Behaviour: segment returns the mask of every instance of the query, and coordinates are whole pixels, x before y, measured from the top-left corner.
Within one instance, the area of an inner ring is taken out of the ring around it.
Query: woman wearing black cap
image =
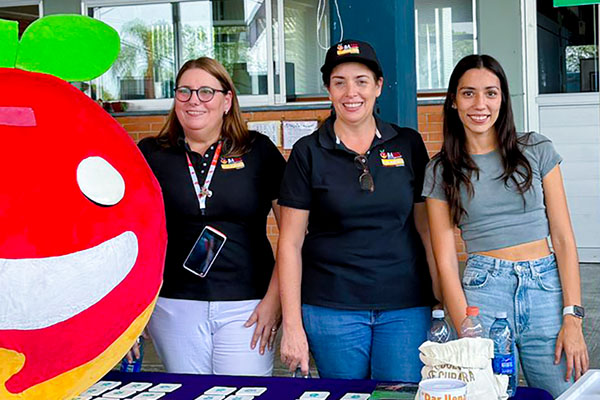
[[[304,375],[308,373],[309,345],[322,378],[370,378],[378,380],[419,381],[421,364],[418,355],[418,346],[425,340],[430,321],[430,307],[435,302],[429,269],[436,289],[437,281],[432,257],[426,257],[425,247],[430,250],[426,212],[421,194],[424,172],[429,157],[419,132],[386,123],[373,115],[375,102],[381,93],[383,82],[381,66],[372,47],[364,42],[348,40],[331,47],[321,70],[335,113],[314,133],[298,141],[292,150],[280,192],[281,218],[278,257],[284,328],[281,349],[282,361],[292,370],[300,367]]]

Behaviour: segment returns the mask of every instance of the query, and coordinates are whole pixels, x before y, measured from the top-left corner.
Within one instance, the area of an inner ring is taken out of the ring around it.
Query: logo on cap
[[[337,47],[337,55],[340,56],[348,54],[360,54],[360,52],[359,45],[355,43],[352,43],[348,44],[343,44],[345,45],[339,44]]]

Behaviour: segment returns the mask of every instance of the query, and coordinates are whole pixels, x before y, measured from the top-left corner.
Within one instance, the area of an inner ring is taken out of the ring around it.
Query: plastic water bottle
[[[140,335],[138,344],[139,348],[140,354],[139,358],[135,359],[130,363],[125,356],[121,363],[120,372],[141,372],[142,363],[144,352],[144,343],[145,341],[142,335],[141,337]]]
[[[450,336],[449,341],[456,340],[458,339],[458,335],[453,323],[448,323],[448,324],[450,328]]]
[[[466,337],[481,338],[485,337],[483,326],[479,318],[479,308],[475,306],[468,306],[466,311],[467,317],[463,321],[461,325],[461,337]]]
[[[516,371],[516,363],[514,349],[513,345],[514,341],[514,333],[508,321],[506,312],[499,312],[495,314],[496,319],[490,328],[489,337],[494,343],[494,357],[492,365],[494,373],[504,375],[508,375],[509,379],[509,384],[507,392],[510,398],[515,394],[517,382]]]
[[[431,327],[428,333],[427,337],[429,341],[440,343],[445,343],[451,340],[451,332],[450,328],[448,324],[444,318],[444,310],[432,310],[432,320]]]

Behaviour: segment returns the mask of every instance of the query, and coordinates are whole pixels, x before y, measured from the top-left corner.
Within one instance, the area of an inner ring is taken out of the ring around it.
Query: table
[[[374,390],[377,382],[370,380],[313,379],[278,377],[252,377],[180,374],[174,374],[150,372],[128,373],[116,371],[111,371],[102,380],[120,381],[124,384],[134,381],[149,382],[154,384],[163,383],[179,383],[184,386],[165,396],[160,400],[192,400],[214,386],[231,386],[239,388],[253,386],[269,388],[266,392],[255,399],[260,400],[296,400],[306,391],[327,391],[331,393],[327,400],[338,400],[347,392],[370,393]],[[531,388],[519,387],[513,400],[553,400],[552,396],[544,390]]]

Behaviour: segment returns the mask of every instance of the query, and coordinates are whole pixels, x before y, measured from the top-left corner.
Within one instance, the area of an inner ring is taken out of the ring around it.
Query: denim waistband
[[[468,266],[476,266],[483,269],[500,271],[507,270],[512,271],[522,269],[529,269],[534,270],[539,273],[556,268],[556,259],[554,253],[538,259],[530,260],[512,261],[479,254],[470,254],[467,259],[466,264]]]

